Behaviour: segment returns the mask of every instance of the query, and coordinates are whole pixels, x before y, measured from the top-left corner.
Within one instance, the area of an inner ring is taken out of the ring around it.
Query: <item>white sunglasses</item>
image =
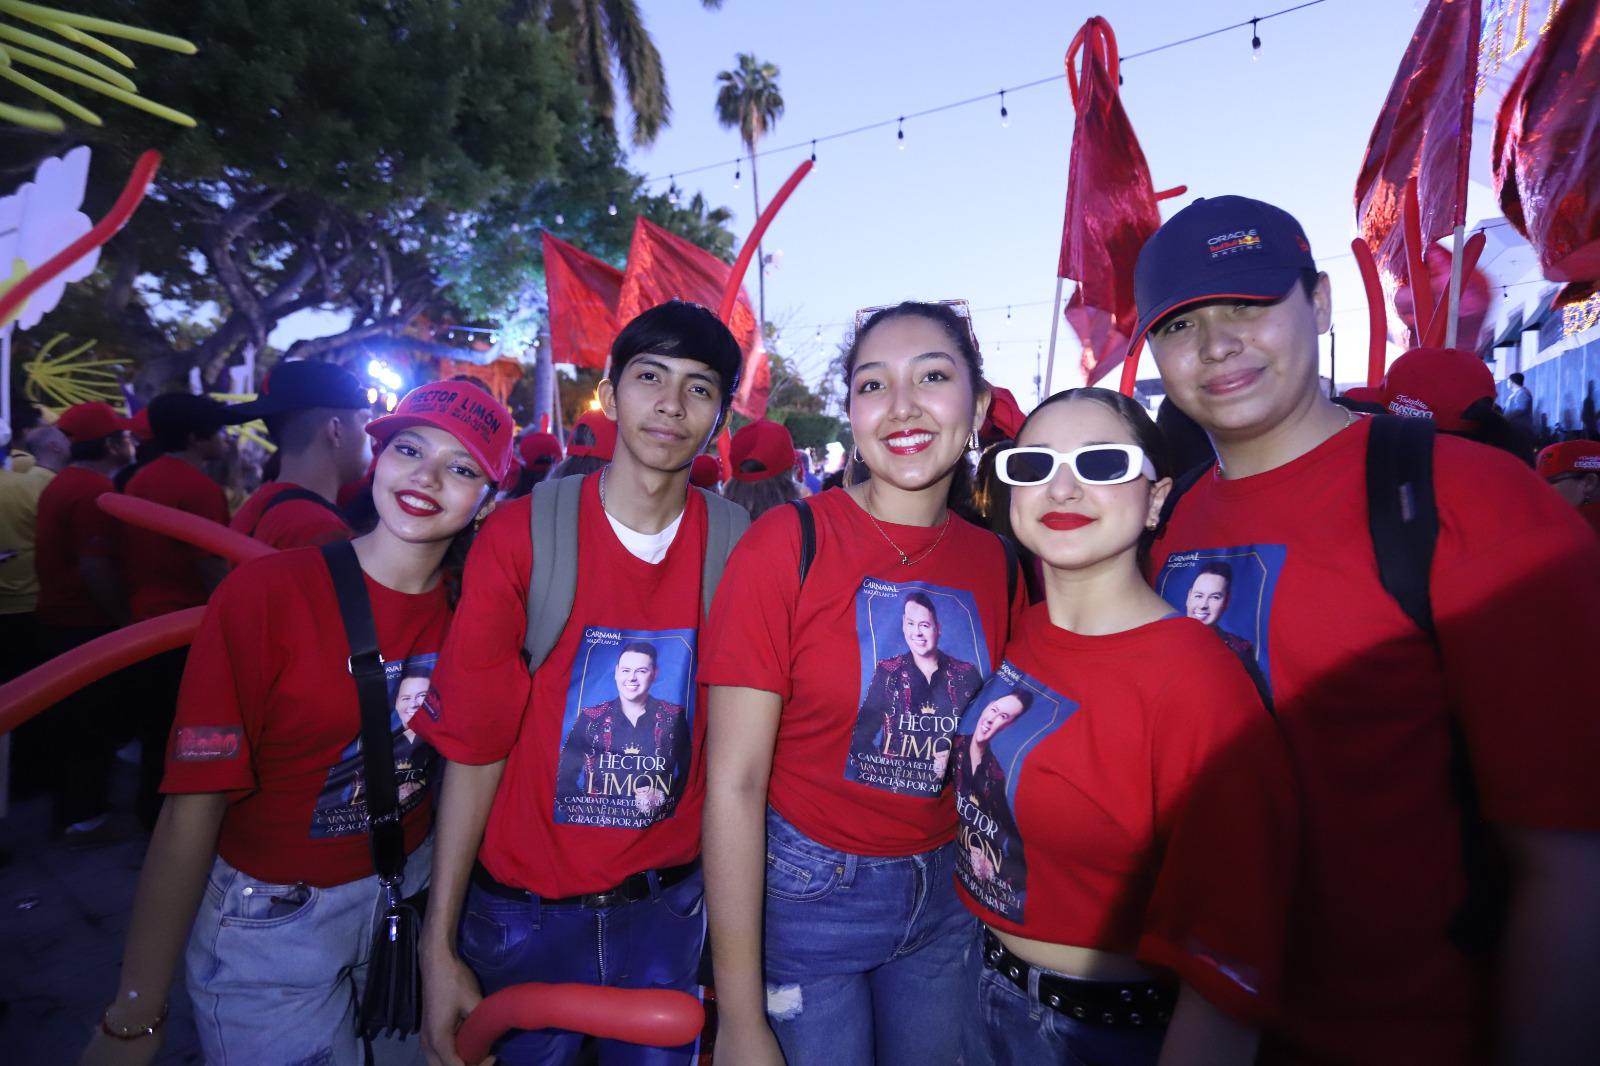
[[[1002,450],[997,456],[996,473],[1002,482],[1017,487],[1037,486],[1050,482],[1061,465],[1068,465],[1079,483],[1086,485],[1115,485],[1129,482],[1142,476],[1153,481],[1157,478],[1155,468],[1140,446],[1127,444],[1093,444],[1064,453],[1043,446],[1015,447]]]

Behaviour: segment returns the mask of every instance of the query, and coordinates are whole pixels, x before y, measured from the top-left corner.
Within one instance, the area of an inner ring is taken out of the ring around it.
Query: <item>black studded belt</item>
[[[1169,1021],[1177,999],[1177,988],[1155,981],[1115,982],[1069,977],[1045,971],[1028,963],[1007,949],[990,930],[984,929],[984,965],[1004,977],[1024,992],[1028,991],[1031,970],[1040,969],[1038,993],[1041,1003],[1076,1021],[1108,1028],[1147,1028],[1165,1026]]]
[[[538,897],[528,891],[498,882],[480,863],[475,863],[471,877],[472,883],[492,895],[519,902],[530,902],[536,899],[544,907],[583,907],[597,909],[610,907],[629,902],[637,902],[650,898],[651,892],[647,871],[633,874],[618,885],[604,891],[560,898]],[[682,882],[700,869],[699,858],[689,863],[655,870],[658,891],[663,890]]]

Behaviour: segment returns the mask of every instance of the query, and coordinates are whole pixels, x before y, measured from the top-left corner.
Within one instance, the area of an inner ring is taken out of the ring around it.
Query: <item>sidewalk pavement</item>
[[[93,847],[70,847],[51,838],[49,799],[37,798],[13,804],[0,823],[0,852],[9,858],[0,868],[0,1060],[11,1066],[72,1066],[117,987],[122,949],[138,874],[148,842],[147,834],[131,829],[115,842]],[[159,1066],[197,1066],[202,1062],[181,970],[170,992],[170,1011]],[[118,761],[114,794],[130,802],[136,769]]]

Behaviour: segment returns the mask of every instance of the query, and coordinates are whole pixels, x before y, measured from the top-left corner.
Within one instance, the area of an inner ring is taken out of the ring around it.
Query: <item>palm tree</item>
[[[716,78],[721,84],[716,100],[718,120],[723,128],[737,127],[751,164],[751,180],[756,216],[762,211],[757,176],[756,145],[782,115],[785,106],[777,80],[780,69],[773,64],[759,61],[751,54],[741,53],[736,56],[737,70],[720,72]],[[757,266],[758,288],[758,310],[763,331],[766,323],[764,304],[765,253],[758,244]]]
[[[631,139],[636,146],[650,145],[671,119],[671,106],[661,57],[643,21],[637,0],[520,0],[513,9],[513,19],[540,18],[551,31],[570,33],[578,79],[589,91],[590,102],[597,119],[609,125],[615,122],[617,99],[613,68],[620,68],[633,120]],[[723,0],[701,0],[703,8],[720,9]]]

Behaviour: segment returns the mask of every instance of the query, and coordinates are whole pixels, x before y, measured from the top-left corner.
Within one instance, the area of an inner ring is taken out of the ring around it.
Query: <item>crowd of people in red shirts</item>
[[[35,620],[42,648],[55,653],[132,621],[205,604],[194,644],[48,710],[25,741],[56,767],[62,827],[93,830],[116,745],[136,735],[145,754],[140,809],[153,826],[117,985],[82,1062],[153,1062],[180,960],[207,1063],[458,1062],[455,1032],[486,994],[527,981],[673,989],[716,1002],[714,1038],[663,1049],[553,1029],[510,1032],[493,1049],[502,1064],[724,1064],[1593,1063],[1600,1052],[1588,1009],[1600,974],[1599,714],[1584,652],[1600,626],[1600,443],[1572,441],[1520,455],[1461,353],[1410,353],[1368,402],[1329,399],[1316,371],[1331,292],[1295,219],[1255,199],[1200,199],[1165,223],[1139,256],[1139,318],[1172,407],[1203,433],[1199,466],[1130,398],[1092,387],[1052,395],[972,470],[991,396],[973,328],[959,303],[908,302],[863,314],[844,360],[853,451],[841,484],[812,492],[786,429],[763,420],[734,434],[727,469],[706,458],[739,383],[740,346],[710,310],[676,301],[644,311],[617,334],[599,400],[568,438],[517,432],[507,409],[470,381],[428,383],[376,419],[356,378],[329,363],[283,363],[251,404],[231,408],[185,394],[152,401],[147,426],[162,451],[127,480],[124,492],[222,522],[283,550],[233,569],[176,540],[119,525],[94,503],[133,458],[132,427],[108,406],[80,405],[33,445],[61,468],[37,496]],[[418,1035],[371,1024],[375,933],[423,892]],[[278,448],[277,475],[235,511],[202,470],[228,424],[259,417]]]

